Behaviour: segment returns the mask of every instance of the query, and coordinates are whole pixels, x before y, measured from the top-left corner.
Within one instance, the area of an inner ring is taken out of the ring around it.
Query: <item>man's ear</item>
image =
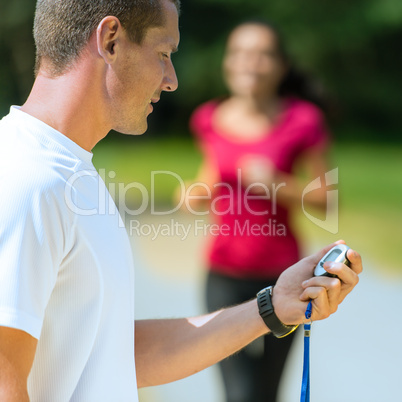
[[[100,22],[97,28],[96,33],[97,47],[99,55],[104,59],[105,63],[110,64],[114,62],[116,58],[116,52],[117,42],[121,37],[123,29],[120,22],[118,18],[113,16],[107,16]]]

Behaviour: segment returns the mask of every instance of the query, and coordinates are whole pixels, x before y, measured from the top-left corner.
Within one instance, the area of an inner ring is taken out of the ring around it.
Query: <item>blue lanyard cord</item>
[[[304,324],[304,354],[303,371],[302,380],[301,397],[300,402],[310,402],[310,339],[311,325],[311,321]],[[307,307],[305,315],[306,319],[310,320],[312,312],[312,305],[311,300]]]

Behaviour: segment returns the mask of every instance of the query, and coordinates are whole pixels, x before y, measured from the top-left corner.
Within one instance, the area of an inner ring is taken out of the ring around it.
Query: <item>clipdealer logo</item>
[[[339,193],[338,189],[330,189],[326,191],[327,196],[326,199],[326,208],[325,210],[326,214],[325,219],[319,219],[306,211],[304,201],[306,195],[315,190],[339,184],[338,169],[337,168],[330,171],[325,174],[325,183],[322,183],[320,176],[308,184],[305,188],[302,194],[302,209],[305,216],[317,226],[333,234],[337,234],[339,229]]]
[[[223,182],[215,183],[211,188],[206,184],[201,182],[193,183],[187,189],[184,181],[177,173],[169,171],[152,171],[150,192],[142,183],[132,182],[128,184],[108,182],[108,179],[114,179],[116,175],[114,171],[108,172],[104,169],[100,169],[98,174],[96,170],[75,172],[68,180],[65,187],[65,200],[68,207],[77,214],[83,216],[103,215],[107,214],[111,215],[116,213],[114,203],[110,201],[110,198],[117,201],[117,206],[123,219],[127,216],[138,216],[149,209],[151,215],[170,215],[185,207],[193,215],[202,216],[212,213],[216,215],[235,214],[240,214],[245,211],[253,215],[276,215],[277,209],[277,194],[281,187],[287,186],[285,183],[273,183],[269,186],[263,183],[254,183],[242,189],[242,171],[238,168],[236,186]],[[158,210],[156,180],[158,176],[166,179],[168,176],[177,180],[177,184],[180,189],[180,200],[168,210]],[[127,192],[136,189],[140,203],[137,208],[130,208],[127,202]],[[211,206],[202,211],[195,210],[191,206],[192,199],[198,199],[209,201]],[[271,210],[259,210],[253,209],[253,200],[269,200],[271,204]],[[96,194],[87,194],[86,201],[92,198],[88,203],[75,199],[74,194],[84,194],[88,192],[87,188],[96,189]],[[218,205],[223,199],[232,200],[224,211],[219,210]],[[192,195],[192,191],[197,187],[204,189],[207,195]],[[225,194],[215,199],[212,193],[220,189],[225,189]],[[259,188],[259,192],[255,193],[254,188]],[[82,189],[79,191],[73,191],[78,188]],[[236,204],[232,201],[236,197]]]
[[[168,222],[155,224],[143,222],[132,218],[127,225],[130,236],[141,237],[148,237],[153,241],[160,237],[175,237],[183,241],[187,239],[190,235],[195,237],[200,236],[206,237],[210,236],[237,237],[241,237],[245,236],[250,237],[284,237],[287,233],[286,227],[274,219],[270,219],[262,225],[257,224],[253,224],[248,220],[241,223],[236,219],[233,226],[225,224],[209,223],[201,219],[197,219],[190,223],[184,224],[173,218]]]
[[[65,186],[65,200],[68,207],[75,213],[82,216],[105,215],[121,215],[120,226],[124,226],[128,216],[139,216],[149,209],[151,215],[172,215],[184,206],[193,215],[200,216],[212,213],[216,215],[235,214],[241,214],[243,210],[253,215],[271,216],[268,220],[269,225],[263,230],[271,230],[273,226],[275,234],[282,231],[281,224],[270,218],[276,216],[277,210],[277,195],[282,187],[286,187],[286,183],[271,183],[270,187],[263,183],[253,183],[246,188],[242,188],[242,173],[240,168],[237,173],[237,183],[235,188],[226,183],[215,183],[211,189],[204,183],[193,183],[187,189],[183,179],[176,173],[169,171],[151,171],[151,185],[150,192],[142,183],[134,182],[128,184],[111,182],[107,179],[113,179],[117,176],[113,170],[108,172],[104,169],[100,169],[98,174],[97,170],[77,172],[70,177]],[[339,225],[338,201],[339,195],[337,189],[329,188],[326,192],[326,214],[325,219],[319,219],[306,210],[305,197],[314,190],[330,187],[338,184],[338,168],[325,173],[324,184],[319,176],[309,183],[303,190],[301,200],[301,208],[305,216],[317,226],[333,234],[338,233]],[[171,176],[177,180],[181,196],[179,202],[170,209],[162,211],[157,210],[157,201],[156,176]],[[136,208],[130,207],[127,203],[127,192],[135,189],[139,195],[140,205]],[[192,209],[189,200],[197,198],[211,202],[203,212]],[[271,206],[269,210],[253,210],[253,200],[270,200]],[[83,202],[74,198],[74,193],[83,194],[97,187],[96,194],[88,194],[83,199],[91,202]],[[217,201],[225,198],[231,201],[223,212],[217,209]],[[206,195],[200,196],[192,195],[192,190],[197,186],[205,190]],[[214,198],[213,192],[220,188],[225,188],[225,195]],[[258,230],[253,226],[242,230],[246,232]],[[252,190],[256,187],[260,188],[257,194]],[[237,197],[237,202],[233,204],[233,197]],[[159,229],[157,233],[168,233]],[[81,191],[73,191],[79,187]],[[208,231],[216,231],[213,227]]]

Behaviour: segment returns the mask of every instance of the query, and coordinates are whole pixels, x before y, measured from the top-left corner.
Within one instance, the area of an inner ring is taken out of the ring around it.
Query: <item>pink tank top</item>
[[[192,130],[198,139],[205,158],[213,160],[218,169],[221,181],[214,192],[211,207],[211,221],[216,225],[211,232],[207,261],[212,270],[232,277],[245,278],[272,279],[278,277],[280,273],[300,259],[298,245],[289,225],[288,210],[273,201],[274,192],[272,188],[265,199],[253,197],[253,193],[247,193],[241,183],[239,161],[244,155],[253,154],[267,158],[281,171],[291,173],[296,158],[305,151],[312,148],[324,149],[329,139],[321,111],[313,104],[294,98],[286,99],[286,108],[277,125],[273,128],[260,140],[247,142],[236,142],[216,131],[212,123],[212,117],[219,103],[215,100],[206,103],[197,108],[191,117],[190,124]]]

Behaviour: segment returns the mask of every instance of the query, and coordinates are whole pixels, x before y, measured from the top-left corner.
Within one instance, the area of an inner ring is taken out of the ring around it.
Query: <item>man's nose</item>
[[[175,91],[178,87],[178,81],[175,69],[172,63],[169,63],[169,65],[164,81],[163,90],[171,92]]]

